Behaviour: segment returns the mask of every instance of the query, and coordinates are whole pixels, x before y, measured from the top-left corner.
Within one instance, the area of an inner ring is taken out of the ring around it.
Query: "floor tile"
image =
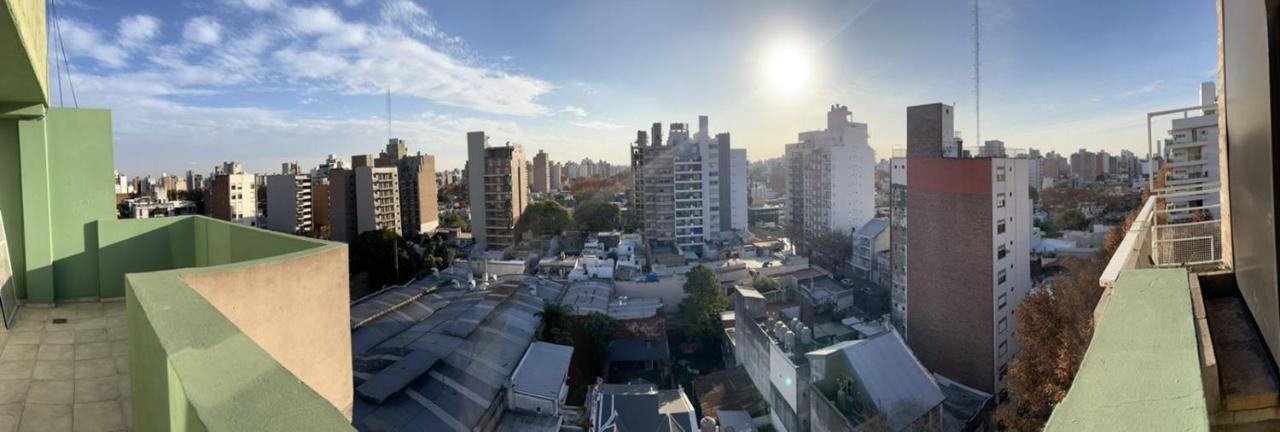
[[[38,359],[35,363],[32,379],[43,380],[52,380],[56,379],[63,380],[69,380],[74,378],[74,361],[39,361]]]
[[[23,360],[35,360],[38,349],[38,345],[15,345],[11,343],[6,345],[2,353],[0,353],[0,362],[6,361]]]
[[[25,432],[70,432],[72,428],[72,405],[38,404],[26,404],[23,411],[21,422],[20,431]]]
[[[19,403],[25,400],[30,384],[30,380],[4,380],[0,382],[0,404]]]
[[[126,424],[121,404],[117,401],[106,401],[102,402],[80,403],[74,405],[74,432],[114,432],[126,430]]]
[[[46,330],[41,341],[41,344],[71,344],[75,343],[75,334],[74,330],[69,329],[65,330]]]
[[[26,401],[29,404],[33,403],[46,404],[69,404],[73,402],[74,383],[70,380],[63,380],[41,381],[37,380],[31,382]]]
[[[75,361],[75,378],[77,379],[102,377],[111,376],[116,374],[116,367],[112,359],[107,358],[102,359],[80,360]]]
[[[23,404],[12,404],[0,405],[0,432],[13,432],[18,430],[20,420],[23,409]]]
[[[8,333],[8,339],[6,342],[6,346],[13,345],[34,345],[39,344],[43,336],[43,332],[36,331],[34,332],[26,332]]]
[[[74,357],[75,360],[83,360],[103,358],[107,358],[111,357],[111,344],[108,342],[97,342],[99,343],[75,344]]]
[[[93,378],[76,380],[74,390],[74,403],[96,402],[114,400],[120,396],[117,387],[118,381],[118,377],[104,377],[102,378]]]
[[[73,360],[75,357],[75,346],[71,345],[57,345],[48,344],[40,346],[38,351],[37,360]]]
[[[76,343],[88,343],[103,342],[107,341],[107,334],[108,330],[106,329],[97,328],[97,329],[76,330]]]
[[[19,379],[29,379],[34,368],[35,361],[20,360],[16,361],[12,361],[0,362],[0,380]]]

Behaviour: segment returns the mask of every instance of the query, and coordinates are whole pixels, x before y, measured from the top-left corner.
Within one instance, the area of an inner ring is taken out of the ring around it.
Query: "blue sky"
[[[61,27],[79,105],[113,109],[117,167],[130,175],[208,171],[220,160],[240,160],[254,172],[275,172],[284,160],[314,165],[326,156],[377,153],[387,139],[386,92],[392,90],[392,134],[409,140],[410,150],[437,155],[437,167],[460,167],[465,159],[465,132],[485,129],[496,142],[519,142],[532,152],[543,148],[556,160],[591,158],[626,163],[628,141],[653,121],[694,123],[698,114],[710,115],[712,132],[732,132],[734,145],[747,148],[751,160],[778,156],[798,132],[822,128],[829,104],[849,104],[856,121],[868,123],[873,147],[881,158],[905,142],[905,107],[938,101],[957,105],[957,129],[972,140],[973,124],[971,2],[962,0],[742,1],[624,1],[230,0],[112,1],[58,0]],[[1079,148],[1145,151],[1145,112],[1196,104],[1197,83],[1216,78],[1216,23],[1213,3],[1198,0],[1104,1],[987,0],[982,2],[982,136],[1014,147],[1069,152]],[[766,72],[780,45],[808,75],[784,90]],[[71,105],[70,84],[63,92],[52,76],[52,99]]]

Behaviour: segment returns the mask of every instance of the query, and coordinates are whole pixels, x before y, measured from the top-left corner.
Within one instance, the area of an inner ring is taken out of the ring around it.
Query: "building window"
[[[1005,171],[1006,171],[1005,167],[1003,166],[999,166],[998,168],[997,166],[996,181],[1001,182],[1005,181],[1006,177]]]
[[[1006,355],[1008,350],[1008,346],[1007,341],[1002,341],[999,346],[998,351],[999,355],[1002,356]]]
[[[1002,259],[1006,257],[1008,252],[1006,246],[1002,244],[998,247],[997,254],[997,259]]]
[[[1001,317],[998,323],[998,334],[1004,334],[1007,329],[1007,317]]]
[[[1006,270],[1003,269],[998,272],[998,284],[1002,284],[1006,282],[1007,278],[1007,274]]]
[[[1003,309],[1007,304],[1007,295],[1002,293],[998,297],[998,309]]]
[[[1006,203],[1006,200],[1003,193],[1001,193],[997,195],[997,208],[1004,208]]]
[[[1006,224],[1003,220],[997,223],[997,234],[1003,234],[1006,230]]]

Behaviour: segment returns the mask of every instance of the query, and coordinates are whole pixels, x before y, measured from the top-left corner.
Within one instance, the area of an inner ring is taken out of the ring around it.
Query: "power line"
[[[78,109],[78,100],[76,95],[72,73],[65,47],[64,39],[61,32],[60,25],[60,18],[56,8],[57,0],[52,0],[50,3],[51,10],[54,17],[54,25],[59,52],[61,52],[63,64],[65,66],[67,77],[67,81],[70,86],[74,106]],[[61,88],[61,75],[60,69],[56,69],[59,71],[59,84]],[[55,52],[55,65],[57,61],[57,56]],[[65,106],[64,101],[59,103]],[[61,89],[60,90],[60,99],[61,99]]]

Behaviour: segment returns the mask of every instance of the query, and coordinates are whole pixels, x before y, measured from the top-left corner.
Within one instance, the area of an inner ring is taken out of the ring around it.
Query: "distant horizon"
[[[487,0],[434,4],[410,0],[330,0],[302,4],[285,0],[223,0],[197,3],[126,0],[107,6],[81,0],[57,0],[57,21],[50,15],[50,95],[54,105],[112,109],[117,169],[129,175],[211,170],[220,161],[238,160],[251,172],[273,172],[286,160],[313,167],[329,155],[377,154],[387,140],[389,105],[391,134],[407,140],[411,151],[434,155],[441,170],[464,165],[466,131],[485,130],[495,142],[516,141],[532,152],[543,149],[555,160],[602,159],[626,166],[628,144],[654,121],[696,123],[697,115],[709,115],[713,133],[729,132],[752,161],[774,158],[802,132],[822,129],[830,104],[849,105],[854,121],[869,124],[870,143],[880,160],[905,143],[905,107],[942,101],[956,107],[956,130],[974,142],[973,3],[936,0],[779,3],[760,0],[689,3],[670,0],[638,3],[512,3]],[[982,140],[1001,139],[1007,146],[1068,154],[1082,147],[1117,154],[1124,148],[1145,155],[1145,113],[1195,104],[1199,82],[1216,81],[1216,13],[1213,4],[1191,0],[1025,4],[1011,0],[981,1]],[[56,66],[64,47],[71,76]]]

